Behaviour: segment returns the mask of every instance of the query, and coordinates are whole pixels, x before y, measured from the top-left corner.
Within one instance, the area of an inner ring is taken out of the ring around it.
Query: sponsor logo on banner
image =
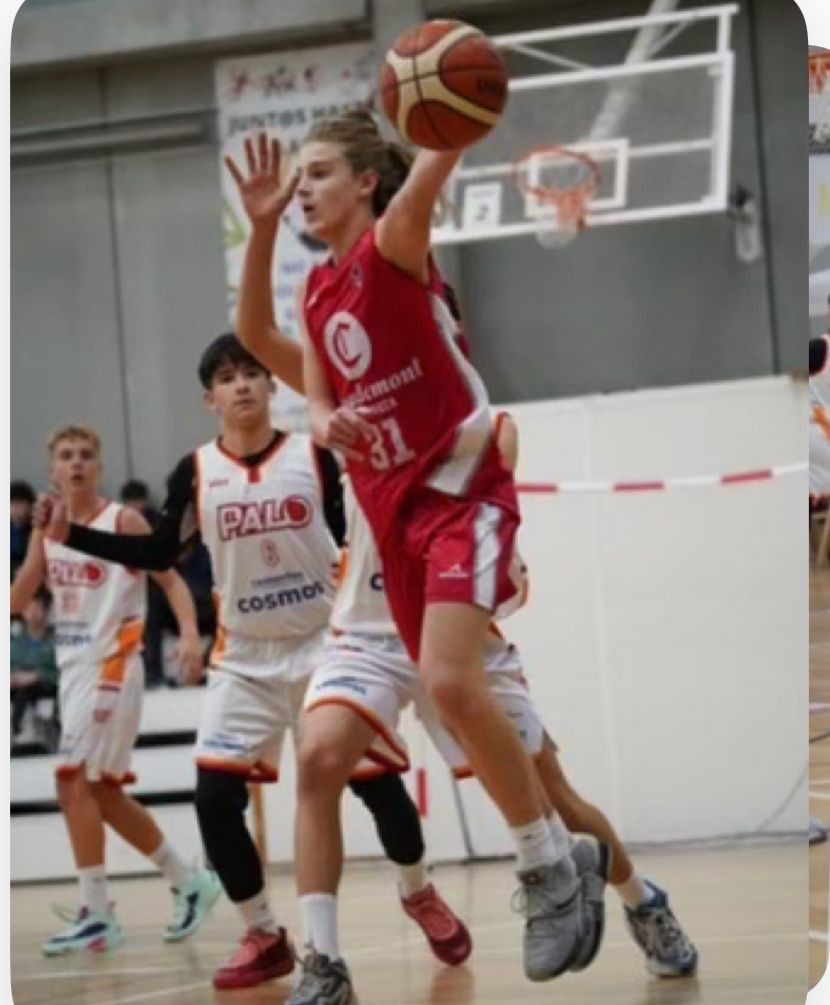
[[[296,154],[313,125],[348,108],[368,103],[375,86],[378,58],[370,43],[357,42],[304,50],[233,57],[216,63],[215,82],[219,137],[219,166],[223,195],[222,221],[224,236],[228,316],[232,321],[236,315],[236,299],[241,281],[244,253],[250,226],[235,185],[223,162],[224,156],[231,156],[245,169],[244,139],[261,130],[279,138],[283,152],[283,168],[287,177],[295,165]],[[281,330],[296,337],[299,333],[296,296],[298,285],[327,252],[305,232],[305,219],[295,200],[287,209],[278,233],[276,259],[279,264],[274,277],[274,311]],[[274,423],[284,429],[308,429],[306,400],[283,386],[271,405]],[[357,285],[363,278],[354,274],[353,280]]]

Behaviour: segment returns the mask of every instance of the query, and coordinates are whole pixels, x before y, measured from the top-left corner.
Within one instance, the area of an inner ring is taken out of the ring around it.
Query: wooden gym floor
[[[514,1003],[576,1005],[785,1005],[804,1002],[809,951],[809,987],[823,975],[827,958],[828,843],[810,849],[810,939],[805,940],[805,862],[802,843],[798,842],[709,849],[654,851],[636,856],[641,871],[669,889],[674,907],[700,951],[701,963],[697,979],[666,982],[649,977],[625,929],[616,895],[609,889],[607,938],[597,962],[583,974],[566,976],[550,984],[531,984],[521,977],[520,924],[507,907],[515,883],[508,862],[436,868],[433,879],[471,927],[476,947],[468,965],[453,971],[434,962],[419,932],[398,908],[389,868],[357,863],[347,868],[341,898],[342,945],[353,974],[361,1005],[510,1005]],[[169,895],[159,878],[112,881],[127,941],[117,952],[101,956],[86,954],[45,961],[37,946],[59,923],[50,912],[52,903],[74,903],[75,884],[23,886],[11,890],[11,965],[14,1005],[204,1005],[280,1005],[288,995],[288,981],[273,982],[248,991],[216,993],[209,982],[213,970],[228,957],[241,930],[235,913],[224,897],[198,936],[178,946],[163,946],[159,935],[170,914]],[[830,569],[810,570],[810,736],[830,732]],[[830,736],[810,747],[810,815],[830,825]],[[272,871],[271,894],[293,932],[298,930],[292,880],[284,871]]]
[[[764,1005],[802,1005],[806,991],[807,943],[804,930],[806,869],[802,842],[738,848],[655,852],[636,856],[642,871],[670,889],[673,905],[701,952],[701,965],[698,979],[663,982],[650,977],[626,932],[615,893],[608,891],[608,933],[598,961],[584,974],[566,976],[549,985],[525,982],[520,971],[520,924],[507,907],[515,883],[508,863],[440,867],[433,874],[434,881],[471,926],[476,948],[468,966],[453,971],[434,962],[420,934],[397,906],[389,868],[356,863],[347,869],[341,900],[342,944],[353,973],[361,1005],[551,1005]],[[13,993],[15,1005],[279,1005],[288,994],[288,981],[274,982],[249,991],[216,993],[210,985],[211,973],[228,955],[241,927],[224,897],[198,936],[180,945],[163,946],[159,935],[170,914],[168,894],[160,878],[116,880],[112,885],[128,941],[109,955],[83,954],[45,961],[37,945],[52,929],[51,903],[73,903],[73,884],[15,887],[11,894],[11,958]],[[271,876],[272,895],[293,930],[297,931],[292,879],[282,871]]]
[[[814,740],[830,732],[830,568],[826,567],[810,569],[810,735]],[[827,963],[828,931],[828,865],[830,844],[824,843],[810,848],[810,986],[814,985],[823,974]],[[810,745],[810,816],[825,825],[830,825],[830,735]]]

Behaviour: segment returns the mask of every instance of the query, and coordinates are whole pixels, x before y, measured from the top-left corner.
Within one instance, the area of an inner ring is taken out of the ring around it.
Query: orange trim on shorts
[[[116,786],[120,786],[135,783],[137,780],[137,776],[133,771],[128,771],[123,775],[119,776],[101,772],[100,783]],[[61,778],[72,778],[87,766],[85,761],[78,764],[67,764],[59,765],[55,770],[56,777]],[[90,784],[96,784],[96,781],[90,781]]]
[[[374,729],[400,758],[404,766],[396,764],[384,755],[370,748],[365,752],[364,756],[396,773],[400,773],[409,770],[410,764],[407,753],[394,741],[384,723],[378,718],[374,712],[347,698],[339,696],[326,696],[317,700],[305,708],[305,712],[309,713],[316,708],[325,705],[336,705],[351,709]]]
[[[369,781],[390,774],[400,774],[404,772],[397,769],[391,770],[379,764],[374,764],[355,771],[350,777],[349,781]]]
[[[207,770],[239,775],[245,777],[248,781],[256,783],[266,783],[277,782],[279,778],[279,770],[263,761],[258,761],[253,764],[246,764],[241,762],[200,756],[195,759],[196,765],[200,768]]]
[[[117,787],[135,783],[137,780],[137,776],[133,771],[129,771],[121,776],[117,776],[106,773],[101,774],[100,782],[109,785]]]
[[[123,682],[128,658],[139,648],[143,636],[144,622],[139,620],[132,620],[121,625],[117,637],[117,651],[103,661],[99,674],[99,684],[112,684],[119,685]]]
[[[63,764],[58,766],[55,770],[56,777],[61,778],[68,778],[76,775],[85,764],[84,762],[80,764]]]

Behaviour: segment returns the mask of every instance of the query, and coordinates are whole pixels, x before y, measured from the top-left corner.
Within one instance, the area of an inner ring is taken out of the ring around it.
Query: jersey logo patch
[[[277,567],[280,563],[279,552],[274,541],[269,538],[264,538],[260,545],[260,548],[263,560],[266,566],[273,568]]]
[[[346,380],[358,380],[368,371],[372,357],[372,346],[367,333],[360,322],[348,311],[338,311],[329,318],[324,329],[324,337],[327,354],[333,363]]]
[[[231,503],[218,506],[216,513],[218,533],[221,540],[226,541],[276,531],[298,529],[304,528],[311,522],[314,510],[312,504],[305,496],[293,495],[281,500],[275,499],[268,499],[243,503]]]
[[[101,564],[92,560],[80,561],[74,561],[59,559],[53,559],[48,562],[48,577],[52,586],[98,588],[103,584],[107,577],[107,569]]]

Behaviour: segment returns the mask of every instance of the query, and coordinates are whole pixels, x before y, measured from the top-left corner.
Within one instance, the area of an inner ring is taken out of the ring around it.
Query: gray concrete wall
[[[66,53],[53,27],[54,48],[12,76],[11,268],[12,472],[42,484],[42,443],[49,428],[68,417],[87,417],[102,427],[107,445],[111,489],[129,472],[158,484],[179,455],[213,430],[201,406],[194,361],[207,341],[226,327],[218,157],[214,137],[213,67],[216,56],[250,48],[255,3],[221,5],[239,13],[239,22],[213,34],[217,51],[163,55],[168,25],[153,17],[145,24],[146,0],[111,0],[106,4],[122,21],[122,52],[97,48],[91,66],[64,67]],[[496,402],[750,376],[801,366],[806,332],[806,130],[805,33],[792,1],[747,0],[736,28],[738,62],[733,177],[760,197],[766,222],[767,252],[763,261],[749,267],[735,262],[730,222],[722,216],[595,230],[564,253],[542,252],[531,238],[466,247],[450,256],[450,272],[460,288],[480,366]],[[608,0],[574,3],[506,5],[496,0],[459,0],[467,17],[493,32],[642,11],[644,4]],[[67,137],[99,132],[102,123],[133,119],[168,124],[178,116],[198,127],[192,140],[81,156],[58,150]],[[379,0],[367,29],[388,40],[417,9],[417,1]],[[23,16],[56,17],[102,5],[103,0],[76,0],[55,4],[28,1],[17,20],[13,48],[23,60]],[[15,145],[33,138],[56,146],[51,155],[15,160]],[[351,4],[352,18],[335,30],[350,38],[363,8]],[[299,4],[270,4],[275,9],[300,19]],[[427,10],[449,14],[448,0],[428,0]],[[271,20],[258,44],[281,35]],[[155,46],[152,59],[140,55],[139,40]],[[323,18],[321,6],[307,6],[308,17]]]

